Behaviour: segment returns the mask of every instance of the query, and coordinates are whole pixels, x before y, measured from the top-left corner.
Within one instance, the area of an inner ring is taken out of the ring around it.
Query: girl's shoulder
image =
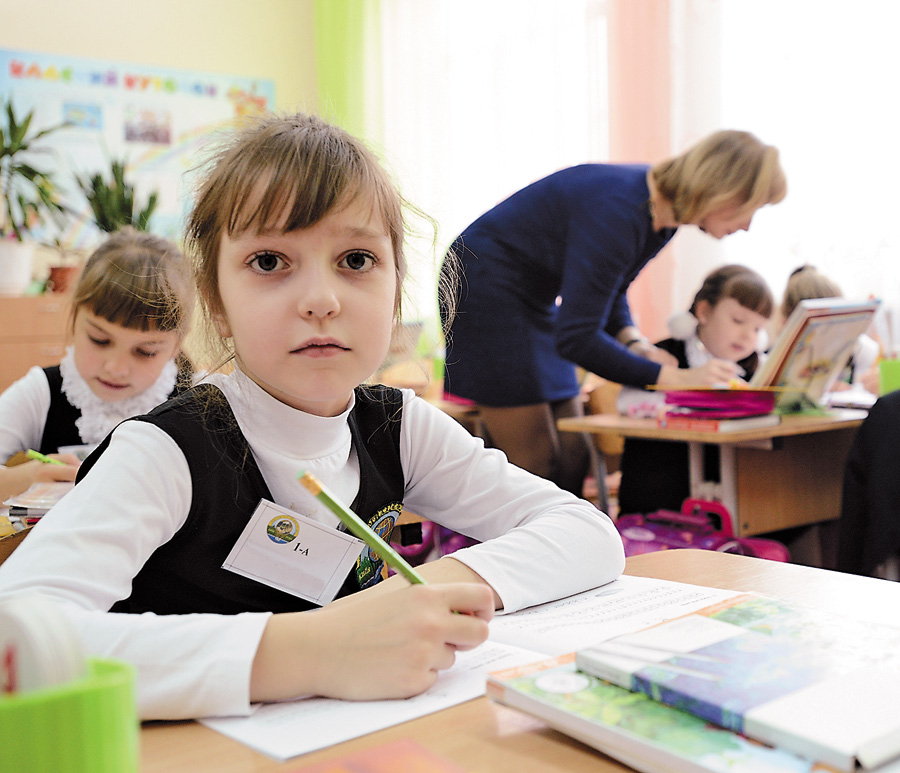
[[[358,386],[355,391],[355,401],[350,420],[357,425],[364,434],[381,430],[387,429],[399,436],[400,427],[403,417],[404,395],[400,389],[379,384]]]
[[[673,355],[679,362],[679,368],[689,368],[687,354],[687,340],[672,337],[662,340],[654,344],[657,348],[661,349]]]
[[[19,402],[23,400],[30,402],[37,401],[49,407],[51,384],[51,378],[47,371],[53,371],[54,368],[43,368],[35,366],[27,371],[25,375],[18,379],[3,391],[0,397],[4,403]],[[58,367],[54,369],[58,372]]]

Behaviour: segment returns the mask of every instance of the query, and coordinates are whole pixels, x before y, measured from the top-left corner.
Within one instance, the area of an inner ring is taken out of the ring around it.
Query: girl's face
[[[224,233],[219,253],[218,280],[223,312],[216,324],[222,336],[231,337],[240,368],[256,383],[275,398],[304,412],[324,416],[336,416],[346,408],[353,389],[373,374],[387,354],[394,320],[396,291],[395,258],[388,233],[367,198],[361,196],[342,209],[333,210],[313,226],[290,232],[246,232],[233,238]]]
[[[715,357],[730,361],[737,362],[747,357],[757,350],[760,332],[765,328],[768,319],[762,315],[743,306],[733,298],[724,298],[712,307],[706,300],[698,303],[696,311],[699,323],[698,336],[709,352]]]
[[[95,395],[108,402],[118,402],[142,393],[156,382],[163,368],[178,353],[179,339],[177,331],[145,331],[124,327],[93,314],[87,307],[83,306],[76,311],[73,328],[73,348],[76,367]]]

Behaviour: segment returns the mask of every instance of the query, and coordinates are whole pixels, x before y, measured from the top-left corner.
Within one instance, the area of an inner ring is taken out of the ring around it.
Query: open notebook
[[[776,404],[778,410],[790,410],[821,404],[853,353],[858,338],[868,328],[879,305],[877,300],[860,302],[834,298],[801,301],[786,322],[764,363],[759,367],[749,383],[754,388],[776,387],[780,389]]]

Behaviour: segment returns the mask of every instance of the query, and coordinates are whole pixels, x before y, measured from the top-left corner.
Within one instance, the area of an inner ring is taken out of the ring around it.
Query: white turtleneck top
[[[109,447],[86,477],[40,523],[0,569],[0,595],[36,589],[58,601],[80,633],[90,654],[129,661],[137,667],[139,710],[143,719],[245,714],[249,711],[250,669],[269,614],[155,616],[108,613],[112,603],[129,595],[131,581],[153,551],[179,531],[190,509],[193,488],[186,459],[174,440],[159,428],[143,422],[127,422],[114,431]],[[506,613],[613,581],[625,567],[622,543],[610,519],[585,502],[508,463],[502,452],[488,449],[446,414],[405,390],[400,447],[406,489],[404,505],[413,512],[482,541],[453,555],[483,577],[498,592]],[[324,508],[316,512],[296,476],[300,469],[310,470],[345,501],[352,501],[358,488],[358,469],[345,413],[331,418],[304,414],[274,399],[239,372],[209,379],[224,391],[275,501],[336,526],[336,518]]]

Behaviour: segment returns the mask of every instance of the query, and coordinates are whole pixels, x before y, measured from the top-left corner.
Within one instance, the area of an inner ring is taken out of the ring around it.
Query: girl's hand
[[[682,386],[686,387],[699,386],[714,386],[728,384],[738,377],[739,369],[737,363],[719,359],[714,359],[699,367],[685,369],[671,368],[664,366],[661,370],[657,384],[664,386]]]
[[[860,379],[860,382],[864,389],[873,394],[879,395],[880,389],[880,370],[878,365],[876,364],[863,374]]]
[[[32,482],[74,481],[81,463],[77,457],[71,454],[51,454],[49,457],[62,461],[63,465],[52,464],[36,461],[28,462],[25,466],[35,465],[32,474]]]
[[[21,466],[28,468],[28,472],[31,483],[40,482],[74,481],[82,460],[72,453],[56,454],[48,454],[49,458],[62,462],[62,465],[46,463],[39,461],[31,461]]]
[[[315,611],[274,615],[267,624],[253,666],[251,677],[251,697],[252,701],[292,698],[306,694],[353,700],[367,700],[411,697],[425,691],[436,681],[439,672],[454,665],[456,651],[474,648],[486,640],[494,608],[492,588],[475,582],[405,586],[388,593],[368,594],[364,591]]]
[[[55,455],[51,457],[64,461],[63,465],[50,464],[36,460],[29,461],[11,466],[0,466],[0,501],[22,493],[33,484],[39,482],[74,481],[76,477],[80,463],[77,457],[71,454]]]

